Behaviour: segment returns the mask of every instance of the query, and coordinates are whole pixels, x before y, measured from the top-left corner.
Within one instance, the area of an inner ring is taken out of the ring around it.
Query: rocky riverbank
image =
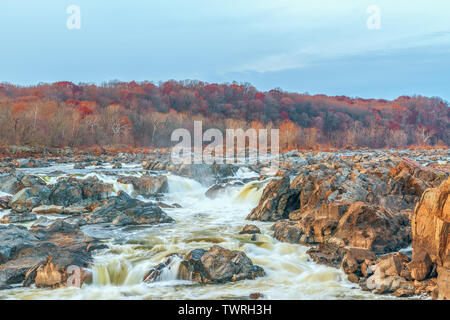
[[[365,290],[378,294],[392,294],[400,298],[423,294],[442,299],[449,298],[449,255],[450,205],[447,200],[450,187],[448,160],[450,156],[448,150],[402,151],[367,151],[331,153],[320,152],[312,153],[291,152],[282,155],[278,173],[262,165],[173,165],[166,153],[99,155],[65,153],[59,156],[53,155],[22,159],[4,158],[0,160],[0,232],[0,289],[7,290],[14,288],[58,288],[75,285],[81,287],[92,283],[92,269],[97,253],[111,248],[101,230],[131,230],[140,227],[175,225],[183,222],[171,217],[171,210],[182,207],[177,202],[169,202],[166,196],[169,191],[168,175],[186,177],[205,187],[204,197],[212,202],[237,188],[242,190],[237,198],[261,189],[260,203],[249,212],[247,219],[271,223],[273,237],[283,242],[309,246],[308,254],[313,262],[342,269],[350,281]],[[230,250],[215,240],[186,252],[174,251],[147,270],[140,282],[150,284],[169,278],[210,285],[248,281],[267,276],[267,272],[241,250]],[[243,224],[236,234],[242,240],[258,243],[261,231],[257,226]],[[72,282],[74,274],[78,277],[76,282]]]
[[[405,157],[397,164],[386,155],[378,159],[358,155],[350,158],[330,157],[318,163],[304,165],[296,172],[292,169],[279,172],[278,177],[266,186],[259,205],[247,216],[248,220],[276,221],[273,226],[274,237],[282,241],[312,246],[308,253],[315,262],[341,268],[347,274],[349,280],[360,285],[364,289],[380,294],[388,293],[400,297],[424,294],[448,300],[448,281],[450,216],[450,203],[448,199],[450,181],[448,165],[433,163],[424,166]],[[412,242],[412,257],[397,251],[409,247]]]

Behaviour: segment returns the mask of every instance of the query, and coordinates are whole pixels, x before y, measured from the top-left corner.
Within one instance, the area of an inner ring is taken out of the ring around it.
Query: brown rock
[[[247,218],[248,220],[271,221],[276,221],[287,218],[290,212],[299,208],[298,191],[290,188],[290,180],[288,176],[286,176],[278,180],[271,181],[264,190],[263,194],[257,207],[253,209]]]
[[[257,226],[253,225],[247,225],[238,233],[241,234],[260,234],[261,232],[259,228]]]
[[[442,267],[438,267],[437,288],[438,292],[437,297],[437,299],[448,300],[450,300],[450,269],[448,268]]]
[[[411,272],[411,277],[416,280],[421,281],[426,279],[430,273],[432,266],[432,262],[430,257],[428,253],[424,251],[416,252],[413,251],[413,259],[411,263],[409,264],[409,268]]]

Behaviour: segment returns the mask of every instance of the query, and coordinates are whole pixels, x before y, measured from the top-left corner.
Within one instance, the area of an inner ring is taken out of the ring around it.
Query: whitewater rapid
[[[0,299],[233,299],[248,298],[249,294],[258,292],[263,294],[265,299],[382,299],[391,298],[387,296],[378,296],[361,290],[354,284],[348,281],[346,276],[341,270],[317,264],[311,261],[306,253],[308,247],[280,242],[272,237],[271,223],[259,222],[250,222],[260,227],[262,234],[257,235],[256,241],[251,241],[251,235],[239,235],[244,225],[250,223],[244,219],[257,204],[266,185],[260,181],[228,187],[214,199],[210,199],[204,195],[209,188],[192,179],[167,174],[169,190],[162,201],[170,204],[177,203],[182,208],[164,209],[176,222],[171,224],[148,226],[113,228],[92,225],[81,228],[88,235],[103,239],[109,248],[95,253],[92,266],[93,278],[92,284],[84,284],[82,288],[63,288],[51,290],[19,287],[9,290],[0,291]],[[162,261],[172,253],[186,254],[196,248],[209,249],[214,243],[229,249],[244,251],[254,263],[263,267],[266,273],[265,277],[231,283],[205,285],[177,279],[177,272],[180,260],[175,259],[168,269],[162,274],[159,281],[149,284],[144,283],[143,279],[148,270]],[[113,184],[115,194],[120,190],[132,193],[132,186],[118,183],[116,177],[92,172],[84,175],[85,178],[95,175],[103,181]],[[240,170],[235,178],[240,179],[251,177],[255,174],[248,170]],[[48,177],[43,172],[42,177],[51,184],[58,177]],[[155,201],[138,196],[141,201]],[[126,174],[141,175],[138,171]]]

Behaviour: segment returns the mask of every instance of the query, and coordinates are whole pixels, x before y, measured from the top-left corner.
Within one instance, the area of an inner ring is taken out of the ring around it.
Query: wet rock
[[[9,206],[9,202],[11,198],[10,196],[4,196],[0,197],[0,211],[5,209],[9,209],[10,208]]]
[[[152,159],[148,160],[144,160],[142,163],[142,166],[144,170],[160,171],[167,170],[169,166],[168,162],[167,161],[163,161],[156,159]]]
[[[8,224],[13,223],[24,223],[36,220],[38,216],[34,213],[30,212],[19,212],[11,211],[11,212],[5,215],[0,219],[0,223]]]
[[[150,197],[160,193],[164,193],[168,192],[168,183],[167,176],[162,175],[158,176],[149,176],[145,175],[141,177],[120,176],[117,181],[123,184],[129,184],[133,185],[134,191],[134,195],[141,195],[145,197]]]
[[[212,186],[205,192],[205,196],[211,199],[215,199],[219,194],[225,191],[226,187],[225,185],[220,184],[216,184]]]
[[[11,225],[0,225],[0,264],[5,263],[11,259],[15,254],[25,248],[33,246],[35,241],[37,241],[36,236],[32,232],[28,231],[26,227]]]
[[[117,162],[113,164],[112,169],[121,169],[122,168],[122,164],[119,162]]]
[[[326,244],[319,244],[316,246],[311,248],[306,252],[311,258],[316,263],[334,267],[339,268],[341,265],[344,252],[342,248],[332,245]]]
[[[264,295],[261,293],[257,292],[255,293],[251,293],[249,296],[250,299],[252,300],[256,300],[264,298]]]
[[[32,212],[42,215],[49,214],[60,214],[64,212],[64,208],[63,206],[49,205],[47,206],[41,206],[33,208]]]
[[[230,164],[215,164],[211,165],[205,164],[183,164],[174,170],[174,173],[182,176],[191,178],[205,185],[210,185],[216,183],[220,183],[227,177],[233,176],[239,168]]]
[[[253,225],[245,225],[243,229],[238,233],[241,234],[260,234],[261,232],[259,228],[257,226]]]
[[[63,177],[58,180],[52,189],[49,198],[51,204],[67,207],[74,204],[90,202],[97,200],[102,200],[108,198],[113,191],[112,185],[101,182],[97,177],[91,177],[84,179],[78,179],[70,177],[68,178]]]
[[[53,262],[53,257],[49,256],[46,261],[39,263],[28,270],[25,276],[24,286],[29,286],[34,281],[37,288],[56,288],[68,286],[73,287],[81,287],[84,283],[88,283],[92,281],[92,273],[88,270],[82,267],[72,265],[65,268],[60,267]]]
[[[271,181],[265,188],[259,203],[257,207],[253,209],[247,217],[248,220],[271,221],[275,221],[287,218],[289,213],[299,208],[298,191],[290,188],[290,180],[287,176],[277,180]]]
[[[162,280],[161,276],[164,270],[170,269],[173,268],[178,267],[178,265],[174,263],[182,259],[180,255],[176,254],[170,254],[165,260],[149,270],[149,271],[144,277],[144,282],[149,283]],[[178,273],[178,269],[174,271]]]
[[[258,277],[264,276],[265,272],[261,267],[254,265],[248,257],[242,251],[233,251],[225,249],[219,246],[215,245],[210,250],[196,249],[192,251],[187,255],[186,260],[181,262],[179,270],[179,277],[185,280],[189,280],[202,283],[219,283],[232,282],[247,279],[254,279]]]
[[[82,163],[76,163],[75,165],[74,163],[73,169],[80,170],[84,170],[86,167],[86,165]]]
[[[88,215],[84,217],[89,224],[96,223],[110,223],[121,226],[126,225],[153,224],[160,223],[169,223],[175,221],[171,218],[156,205],[152,203],[140,201],[131,197],[123,191],[120,190],[117,197],[112,197],[103,205],[95,209]]]
[[[3,226],[0,225],[0,253],[3,258],[0,270],[0,286],[19,283],[23,281],[25,286],[31,285],[35,280],[37,273],[31,270],[37,270],[36,266],[46,262],[51,257],[55,266],[59,266],[57,270],[63,269],[65,270],[70,266],[86,267],[91,261],[91,251],[105,247],[94,239],[87,237],[74,225],[68,222],[57,220],[47,220],[47,225],[43,225],[44,221],[40,221],[39,225],[32,227],[31,230],[13,225]]]
[[[14,195],[10,200],[9,205],[14,211],[19,212],[24,212],[31,211],[35,207],[48,202],[48,198],[50,194],[50,190],[48,187],[41,185],[32,185],[34,186],[24,188]]]

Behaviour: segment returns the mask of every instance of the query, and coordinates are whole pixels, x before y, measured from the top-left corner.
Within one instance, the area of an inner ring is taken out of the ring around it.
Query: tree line
[[[178,128],[193,129],[193,120],[203,120],[203,129],[217,128],[223,131],[227,128],[280,128],[280,145],[283,149],[333,147],[338,148],[403,148],[413,145],[448,146],[450,142],[450,110],[447,102],[437,97],[403,96],[393,100],[352,98],[343,96],[314,95],[286,92],[279,89],[262,92],[247,83],[214,84],[190,80],[186,81],[148,82],[128,82],[112,81],[99,85],[65,82],[24,87],[6,83],[0,84],[0,143],[4,145],[34,145],[52,147],[83,147],[117,145],[136,147],[167,147],[171,145],[170,136],[172,131]]]

